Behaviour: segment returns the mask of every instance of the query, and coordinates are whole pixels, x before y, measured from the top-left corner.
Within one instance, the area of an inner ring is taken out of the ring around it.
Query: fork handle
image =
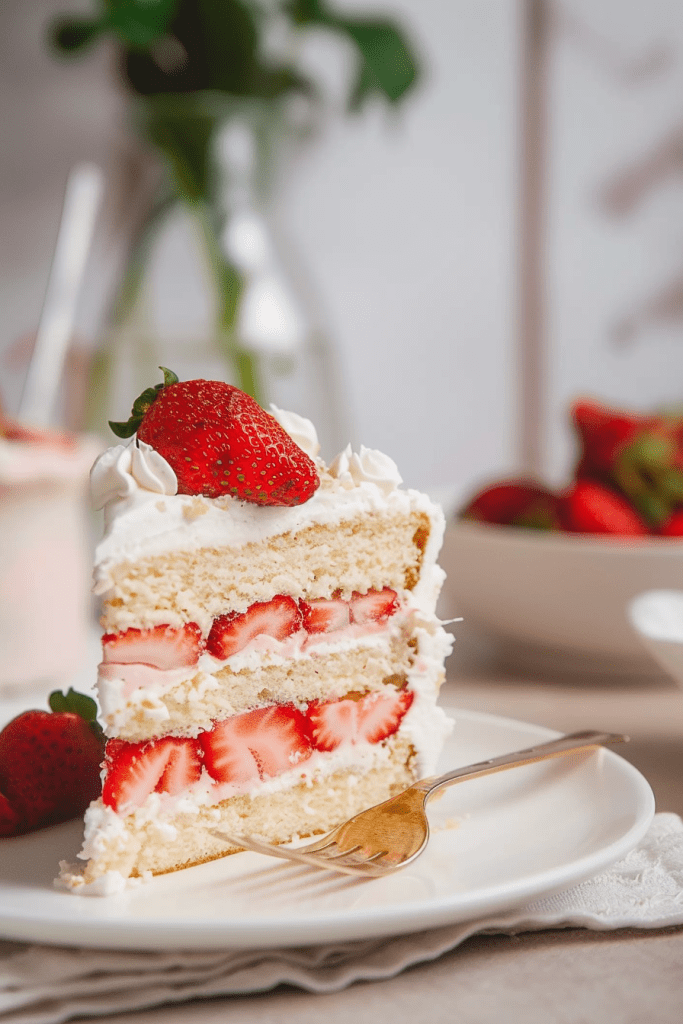
[[[425,800],[437,790],[464,780],[492,774],[506,769],[608,744],[629,741],[629,736],[595,731],[580,731],[560,737],[556,739],[533,747],[492,758],[478,763],[462,767],[438,777],[428,777],[415,784],[413,788],[425,794]]]

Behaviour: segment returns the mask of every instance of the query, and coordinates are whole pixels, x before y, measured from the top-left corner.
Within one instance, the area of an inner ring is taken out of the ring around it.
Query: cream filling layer
[[[407,640],[413,636],[417,641],[417,648],[407,675],[408,688],[420,690],[422,677],[434,700],[443,674],[443,660],[451,652],[452,638],[432,618],[424,619],[415,608],[401,610],[383,624],[353,625],[333,634],[320,634],[321,639],[311,645],[298,633],[282,642],[265,636],[256,638],[244,650],[222,662],[205,653],[201,656],[198,665],[180,669],[162,670],[139,664],[102,663],[99,667],[97,690],[105,731],[109,735],[125,733],[127,726],[141,716],[156,727],[169,720],[170,714],[164,699],[185,682],[192,682],[184,690],[185,699],[198,706],[212,693],[226,689],[226,683],[215,675],[226,667],[233,673],[259,671],[271,665],[304,664],[326,656],[361,649],[380,654],[386,651],[390,674],[391,643],[394,638]],[[359,678],[358,689],[362,689],[363,680]]]
[[[354,766],[364,772],[380,760],[390,756],[383,744],[345,743],[331,752],[314,752],[310,758],[278,776],[240,787],[230,784],[217,784],[205,771],[199,781],[177,796],[154,793],[132,815],[142,821],[153,817],[167,818],[178,811],[217,803],[239,793],[266,794],[290,788],[303,780],[310,784],[329,773]],[[416,753],[418,775],[423,776],[434,773],[437,755],[453,724],[436,702],[444,656],[450,650],[452,638],[440,627],[433,628],[417,627],[419,653],[408,677],[408,687],[414,694],[413,702],[401,722],[397,734],[408,738]],[[112,814],[118,820],[127,817],[103,807],[102,812],[108,821]],[[84,853],[86,859],[93,855]]]
[[[151,793],[142,805],[126,814],[117,812],[97,801],[86,811],[84,846],[78,855],[81,860],[99,859],[105,855],[112,842],[126,831],[151,824],[167,839],[174,839],[178,833],[172,818],[177,814],[197,814],[200,808],[210,807],[239,794],[262,797],[303,784],[311,787],[320,783],[333,773],[345,770],[361,774],[390,761],[392,748],[382,743],[371,743],[343,744],[331,752],[315,752],[305,761],[276,777],[241,786],[227,783],[215,783],[204,770],[200,780],[178,795]],[[427,733],[435,747],[439,746],[452,727],[452,723],[438,705],[416,698],[402,721],[396,735],[405,736],[413,743],[415,736]],[[417,775],[433,774],[434,767],[430,759],[418,758]],[[220,817],[217,809],[216,820]]]
[[[384,623],[351,624],[343,629],[328,633],[310,634],[301,630],[282,641],[266,635],[257,636],[241,651],[225,660],[220,660],[207,653],[201,655],[196,665],[173,669],[163,670],[145,664],[102,662],[98,668],[97,690],[101,710],[109,732],[114,733],[124,728],[127,722],[144,706],[146,717],[160,722],[169,716],[162,698],[184,682],[192,680],[193,699],[200,700],[207,691],[220,689],[221,685],[215,678],[216,674],[227,668],[233,673],[254,672],[272,665],[284,665],[290,662],[298,663],[363,647],[370,649],[386,646],[388,640],[404,632],[407,638],[412,628],[415,611],[398,612]]]
[[[435,702],[443,674],[443,663],[452,646],[452,637],[440,626],[431,621],[416,624],[414,633],[418,641],[418,652],[409,674],[408,685],[415,696],[395,735],[407,738],[416,753],[415,773],[418,778],[435,774],[437,758],[445,739],[453,728],[453,723]],[[104,860],[118,839],[148,823],[152,824],[162,838],[173,839],[178,832],[172,820],[176,813],[198,814],[200,807],[210,807],[238,792],[238,787],[216,784],[205,774],[197,784],[175,797],[154,793],[149,796],[143,805],[127,815],[118,813],[96,800],[86,812],[84,845],[78,856],[82,860]],[[391,759],[391,749],[387,744],[343,744],[331,753],[315,752],[309,759],[276,777],[252,784],[242,790],[255,797],[293,788],[303,781],[311,787],[324,782],[325,778],[337,771],[349,769],[348,785],[352,785],[357,777]],[[64,862],[59,884],[83,895],[105,895],[120,891],[129,884],[139,884],[139,878],[131,883],[114,870],[87,885],[79,871]],[[215,807],[216,822],[220,819],[220,810]]]

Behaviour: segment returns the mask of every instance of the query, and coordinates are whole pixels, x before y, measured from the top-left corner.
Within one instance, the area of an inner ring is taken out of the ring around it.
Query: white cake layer
[[[443,576],[435,561],[443,539],[444,523],[441,509],[417,491],[399,489],[390,472],[385,480],[355,478],[340,463],[335,475],[320,463],[320,487],[309,501],[292,508],[255,506],[228,497],[209,499],[148,489],[155,483],[148,470],[133,475],[130,448],[110,449],[95,467],[92,474],[109,499],[106,505],[105,535],[95,554],[95,592],[104,596],[104,628],[120,630],[130,627],[196,621],[206,633],[213,617],[229,610],[244,611],[252,601],[268,600],[279,593],[311,598],[330,596],[338,585],[345,591],[391,586],[395,590],[410,589],[416,602],[426,614],[433,614]],[[160,471],[157,486],[173,490]],[[207,590],[207,580],[213,581],[213,591]]]

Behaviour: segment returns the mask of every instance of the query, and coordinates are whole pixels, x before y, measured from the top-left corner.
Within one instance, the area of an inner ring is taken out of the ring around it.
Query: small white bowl
[[[628,610],[630,620],[644,646],[667,674],[683,687],[683,590],[654,590],[638,595],[630,604]]]
[[[662,675],[659,664],[645,651],[629,620],[628,607],[634,598],[645,591],[678,588],[683,580],[683,542],[667,538],[627,538],[548,532],[457,521],[448,525],[440,561],[447,573],[440,613],[445,617],[459,616],[494,640],[504,662],[526,670],[653,677]]]

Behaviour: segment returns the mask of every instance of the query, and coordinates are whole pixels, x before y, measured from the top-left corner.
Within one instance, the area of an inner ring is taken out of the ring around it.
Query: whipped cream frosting
[[[135,438],[128,446],[121,445],[109,448],[98,458],[92,468],[90,475],[91,494],[93,507],[98,510],[116,499],[126,499],[140,490],[163,495],[175,495],[177,491],[177,476],[167,460],[148,444]]]
[[[143,442],[134,441],[127,446],[116,446],[103,454],[93,468],[91,478],[94,504],[105,509],[105,535],[95,554],[94,590],[98,594],[106,594],[112,585],[110,570],[117,564],[165,554],[172,551],[218,546],[245,546],[285,532],[295,533],[314,524],[331,525],[363,514],[386,511],[401,513],[424,510],[433,525],[424,559],[422,577],[412,596],[429,614],[434,612],[435,595],[443,578],[440,568],[433,574],[445,527],[442,510],[421,492],[400,488],[401,477],[392,459],[380,452],[362,447],[357,454],[349,446],[333,460],[329,470],[318,460],[321,483],[309,501],[294,507],[261,506],[225,496],[213,499],[177,493],[176,475],[163,457]],[[303,441],[312,453],[318,442],[313,424],[296,414],[277,409],[278,420],[297,442]]]
[[[358,454],[353,452],[350,443],[333,461],[329,468],[330,475],[337,480],[346,489],[351,489],[365,482],[373,483],[386,495],[401,485],[402,478],[394,461],[387,455],[377,450],[365,448],[362,444]]]

